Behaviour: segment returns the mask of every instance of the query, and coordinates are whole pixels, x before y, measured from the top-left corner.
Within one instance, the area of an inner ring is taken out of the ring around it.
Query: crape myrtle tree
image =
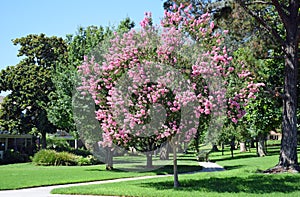
[[[99,143],[104,147],[121,146],[126,148],[133,146],[150,155],[152,151],[163,143],[168,142],[173,148],[174,176],[174,188],[179,186],[177,167],[176,151],[181,142],[192,139],[198,128],[199,121],[210,116],[211,124],[208,129],[207,138],[211,140],[221,124],[228,105],[231,112],[228,116],[234,123],[245,114],[242,106],[246,105],[248,99],[252,98],[262,84],[254,84],[248,77],[247,72],[241,69],[239,73],[242,80],[248,82],[246,87],[239,87],[230,99],[226,98],[227,77],[235,70],[234,66],[229,64],[232,58],[228,56],[226,46],[224,46],[224,37],[227,31],[214,32],[214,23],[211,19],[209,14],[204,14],[199,17],[195,17],[189,13],[190,7],[174,6],[175,12],[165,12],[165,16],[161,22],[162,28],[160,29],[152,24],[151,14],[147,13],[141,24],[141,31],[132,30],[120,36],[118,34],[111,40],[111,44],[103,62],[96,62],[94,58],[86,58],[84,62],[79,68],[82,84],[78,89],[85,95],[91,95],[97,107],[96,118],[100,122],[103,140]]]
[[[53,70],[55,70],[57,63],[66,58],[67,47],[63,39],[58,37],[48,37],[44,34],[36,35],[32,34],[19,38],[13,40],[13,43],[20,46],[18,56],[24,57],[17,65],[8,67],[1,71],[0,91],[12,91],[5,99],[1,111],[1,126],[9,131],[17,133],[27,133],[36,129],[42,138],[42,147],[46,149],[46,133],[55,132],[56,128],[48,119],[46,110],[49,106],[49,96],[55,89],[51,79],[51,74]]]

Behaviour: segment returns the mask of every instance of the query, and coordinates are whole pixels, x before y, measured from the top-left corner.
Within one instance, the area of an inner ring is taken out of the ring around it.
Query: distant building
[[[274,131],[270,131],[268,136],[268,140],[281,140],[282,138],[282,134],[280,133],[278,133]]]

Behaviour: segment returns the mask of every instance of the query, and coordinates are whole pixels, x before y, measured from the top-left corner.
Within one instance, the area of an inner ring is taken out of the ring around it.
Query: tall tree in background
[[[236,1],[268,31],[272,36],[275,41],[279,43],[284,55],[285,62],[284,85],[284,91],[282,96],[283,100],[283,111],[282,134],[281,148],[280,152],[279,163],[273,168],[268,171],[274,172],[290,170],[295,171],[293,170],[299,171],[297,152],[297,98],[298,67],[299,61],[298,57],[299,49],[300,27],[299,28],[300,14],[299,7],[300,3],[299,0],[281,1],[277,0],[263,1],[257,1],[238,0]],[[275,22],[281,21],[284,28],[283,34],[280,34],[280,27],[274,25],[273,17],[271,17],[272,13],[268,13],[263,15],[255,7],[257,3],[260,4],[265,4],[266,9],[270,9],[275,8],[278,15],[277,21]]]
[[[48,37],[44,34],[36,35],[31,34],[24,37],[13,40],[14,45],[20,45],[18,56],[25,57],[15,66],[10,66],[0,72],[0,91],[12,91],[4,100],[4,107],[1,111],[1,126],[10,131],[15,131],[15,133],[22,133],[31,131],[37,129],[42,137],[42,147],[46,148],[46,133],[55,131],[55,126],[48,121],[46,109],[49,107],[49,96],[55,89],[51,79],[52,72],[56,67],[57,63],[63,61],[66,55],[67,49],[66,45],[62,38],[54,37]]]
[[[47,112],[50,122],[59,128],[67,131],[68,132],[73,132],[76,136],[76,132],[75,123],[73,117],[72,99],[72,95],[74,87],[74,83],[77,73],[77,66],[81,65],[83,61],[83,56],[97,50],[98,44],[99,46],[104,39],[109,39],[114,31],[121,32],[125,32],[129,30],[134,27],[134,23],[129,19],[131,18],[127,18],[120,22],[118,28],[110,27],[104,28],[101,26],[89,26],[85,28],[83,27],[78,28],[78,30],[75,35],[69,34],[66,39],[68,55],[68,58],[58,64],[52,75],[52,82],[54,83],[56,90],[50,93],[50,98],[51,102],[49,108],[47,108]]]

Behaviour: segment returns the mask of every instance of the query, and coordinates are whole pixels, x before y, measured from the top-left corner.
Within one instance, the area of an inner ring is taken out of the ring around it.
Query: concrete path
[[[202,172],[209,172],[220,171],[224,171],[225,169],[221,166],[215,163],[209,162],[199,162],[199,165],[203,167]]]
[[[60,185],[50,186],[31,188],[15,190],[12,190],[0,191],[0,197],[94,197],[96,196],[82,195],[66,195],[50,194],[51,190],[58,188],[62,188],[74,186],[79,186],[95,184],[103,184],[108,183],[121,182],[133,180],[138,180],[156,178],[171,176],[173,176],[172,174],[170,175],[165,175],[147,176],[139,177],[127,178],[123,178],[111,180],[95,181],[93,182],[79,183]],[[214,163],[208,162],[199,162],[199,165],[203,166],[203,168],[201,172],[209,172],[220,171],[224,170],[224,168]]]

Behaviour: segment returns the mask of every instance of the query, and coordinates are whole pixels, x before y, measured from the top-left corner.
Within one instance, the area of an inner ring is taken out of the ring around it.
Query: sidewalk
[[[111,180],[95,181],[93,182],[79,183],[60,185],[50,186],[31,188],[16,190],[12,190],[0,191],[0,197],[94,197],[96,196],[80,195],[66,195],[50,194],[51,190],[58,188],[62,188],[74,186],[79,186],[95,184],[101,184],[119,182],[135,180],[138,180],[147,179],[165,177],[170,176],[174,176],[171,174],[169,175],[165,175],[147,176],[139,177],[127,178],[123,178]],[[224,170],[224,168],[214,163],[208,162],[199,162],[199,165],[203,166],[203,168],[201,172],[209,172],[220,171]]]

